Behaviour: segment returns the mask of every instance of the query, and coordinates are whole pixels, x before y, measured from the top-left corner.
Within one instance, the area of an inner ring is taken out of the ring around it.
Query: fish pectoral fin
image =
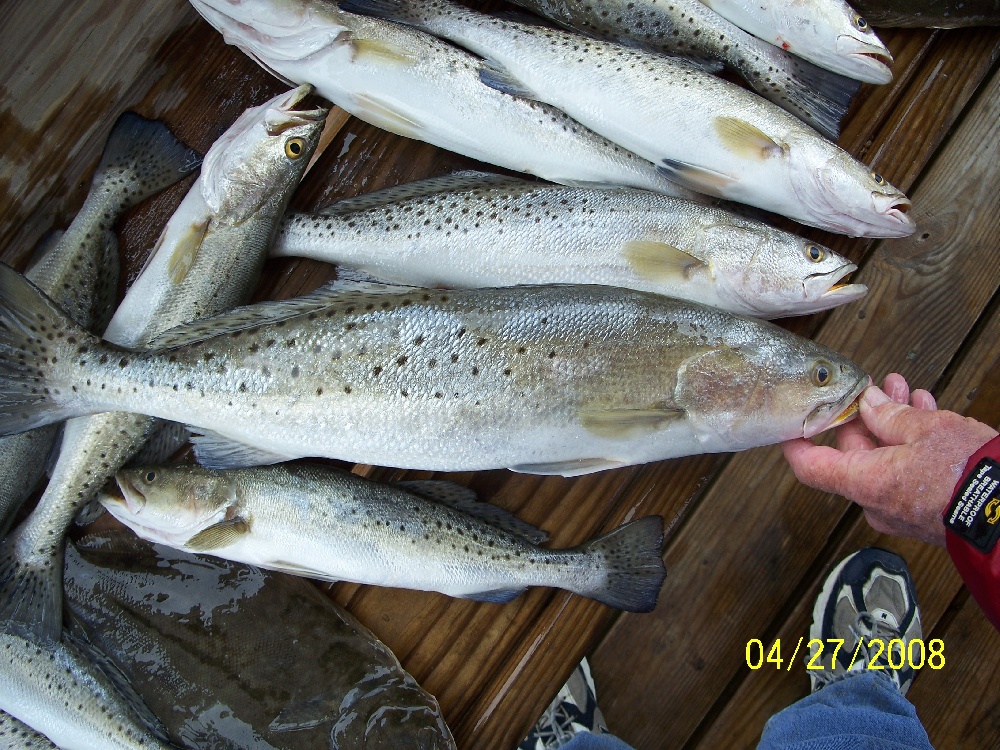
[[[194,223],[187,227],[179,239],[168,261],[167,268],[169,278],[173,284],[177,285],[181,284],[194,264],[208,230],[211,220],[206,217],[203,221]]]
[[[349,32],[343,32],[337,38],[338,42],[346,43],[350,48],[352,62],[370,62],[374,64],[386,64],[398,66],[411,65],[419,60],[409,51],[385,39],[358,38]]]
[[[495,527],[517,535],[536,545],[544,542],[549,538],[545,532],[523,521],[508,511],[490,503],[478,501],[475,492],[464,486],[445,480],[412,480],[397,482],[397,486],[433,502],[437,502],[477,517]]]
[[[189,539],[185,545],[186,549],[196,552],[206,552],[229,546],[235,543],[244,535],[250,532],[250,523],[244,518],[238,516],[231,519],[221,521],[203,530]]]
[[[739,118],[719,116],[714,118],[713,122],[716,133],[726,148],[731,152],[744,158],[761,160],[773,157],[785,156],[788,152],[788,146],[777,142],[755,126]]]
[[[606,439],[619,440],[631,439],[656,432],[686,417],[685,409],[664,406],[641,409],[616,408],[602,409],[583,409],[579,411],[578,416],[583,427],[593,434]]]
[[[485,61],[479,71],[480,81],[485,85],[502,93],[527,99],[537,99],[537,95],[530,89],[511,75],[508,71],[492,61]]]
[[[421,135],[426,129],[422,123],[413,119],[392,104],[369,94],[357,94],[353,97],[354,109],[353,114],[370,123],[401,136],[417,139],[421,139]]]
[[[623,255],[631,267],[642,277],[653,280],[669,281],[673,280],[682,281],[689,279],[694,271],[707,267],[705,262],[682,250],[666,243],[655,241],[629,241],[624,244]]]
[[[302,457],[280,454],[253,446],[249,446],[217,433],[188,425],[187,429],[192,432],[191,440],[197,460],[203,466],[210,469],[225,469],[274,464]]]
[[[664,159],[655,169],[671,180],[683,186],[695,191],[724,197],[724,191],[737,182],[736,178],[717,171],[680,161]]]
[[[508,468],[513,472],[543,475],[557,475],[567,477],[571,477],[619,467],[625,465],[623,461],[605,458],[584,458],[561,461],[519,464]]]
[[[462,595],[461,598],[473,601],[503,604],[511,601],[525,592],[527,587],[514,589],[499,589]]]

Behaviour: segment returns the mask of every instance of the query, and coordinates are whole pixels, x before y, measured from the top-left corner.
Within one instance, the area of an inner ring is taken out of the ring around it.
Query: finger
[[[933,424],[928,423],[928,411],[916,409],[908,405],[897,403],[877,387],[871,386],[865,390],[860,403],[860,413],[864,424],[881,445],[899,445],[914,442],[928,431],[933,429]]]
[[[818,446],[805,439],[800,438],[782,443],[782,449],[785,457],[799,481],[814,488],[829,492],[845,494],[839,490],[845,484],[846,470],[845,454],[838,450],[827,446]]]
[[[885,379],[882,390],[895,402],[903,404],[910,404],[910,391],[909,386],[903,376],[897,373],[890,373]]]
[[[927,411],[935,410],[938,408],[936,400],[931,393],[923,389],[916,389],[911,395],[912,403],[915,408]]]
[[[841,426],[836,429],[837,448],[844,452],[852,450],[871,450],[877,447],[876,442],[862,420],[857,419]]]

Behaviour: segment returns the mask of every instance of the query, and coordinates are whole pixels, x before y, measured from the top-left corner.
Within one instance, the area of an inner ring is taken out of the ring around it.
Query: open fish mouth
[[[140,513],[146,502],[144,495],[123,475],[115,476],[120,492],[106,492],[106,500],[113,500],[120,503],[131,516]],[[105,503],[105,507],[115,515],[111,507]],[[103,498],[101,502],[105,502]]]
[[[831,272],[814,274],[805,278],[803,282],[804,299],[809,303],[805,311],[812,313],[822,311],[860,299],[866,295],[868,290],[867,285],[856,283],[839,283],[858,269],[856,265],[849,263]]]
[[[803,424],[803,437],[810,438],[824,431],[846,423],[854,419],[859,411],[859,400],[863,392],[872,382],[870,376],[864,375],[840,400],[819,406],[808,415]]]
[[[309,84],[303,84],[288,92],[283,98],[275,101],[265,116],[265,120],[268,132],[273,135],[280,133],[292,127],[313,123],[324,120],[329,112],[326,108],[294,109],[313,92],[313,87]]]
[[[909,199],[901,195],[884,195],[876,193],[872,196],[875,213],[883,220],[871,223],[874,229],[878,230],[880,234],[872,236],[889,237],[905,237],[913,234],[916,229],[916,224],[909,215],[912,205]]]
[[[836,49],[841,58],[853,64],[857,78],[867,83],[884,84],[891,82],[892,78],[892,73],[889,65],[893,62],[893,58],[888,49],[879,44],[873,44],[865,42],[849,35],[840,35],[837,39]]]

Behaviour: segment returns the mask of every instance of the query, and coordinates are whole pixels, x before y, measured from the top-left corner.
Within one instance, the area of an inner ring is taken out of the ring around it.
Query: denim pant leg
[[[587,732],[580,732],[573,736],[571,740],[558,750],[634,750],[631,746],[627,744],[613,735]]]
[[[901,695],[889,678],[880,672],[868,671],[854,674],[824,687],[774,715],[766,725],[757,750],[934,750],[912,704]]]

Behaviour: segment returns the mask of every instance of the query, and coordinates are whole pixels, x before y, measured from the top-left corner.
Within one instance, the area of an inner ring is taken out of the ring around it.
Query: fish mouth
[[[811,412],[804,421],[802,434],[804,438],[810,438],[822,432],[853,420],[858,414],[860,396],[873,381],[869,375],[863,375],[845,395],[836,401],[819,406]]]
[[[865,83],[886,84],[892,81],[892,72],[889,66],[893,61],[893,57],[887,48],[880,43],[876,44],[858,39],[849,35],[839,35],[837,39],[837,53],[845,63],[849,63],[851,71],[851,76]]]
[[[290,128],[324,121],[328,114],[328,108],[319,107],[311,109],[294,109],[314,91],[311,84],[305,83],[288,92],[283,96],[272,101],[271,106],[265,116],[265,124],[269,134],[276,135]]]
[[[120,503],[130,515],[138,515],[146,504],[146,498],[124,474],[118,473],[115,478],[120,490],[120,494],[109,494],[108,499],[121,502]],[[105,507],[114,514],[111,507],[105,504]]]
[[[857,265],[848,263],[832,272],[814,274],[806,277],[803,283],[804,294],[807,304],[803,309],[805,313],[813,313],[822,311],[860,299],[866,295],[868,290],[866,285],[858,283],[839,283],[857,269]]]
[[[876,193],[872,196],[874,208],[877,214],[885,220],[876,225],[876,230],[888,233],[877,235],[887,237],[904,237],[913,234],[916,229],[916,224],[909,215],[912,205],[911,201],[903,195],[884,195]]]

